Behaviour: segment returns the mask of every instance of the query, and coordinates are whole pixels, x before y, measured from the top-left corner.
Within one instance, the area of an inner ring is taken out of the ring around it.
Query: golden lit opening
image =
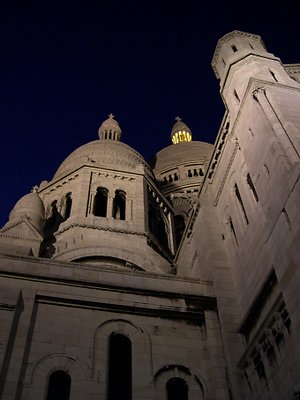
[[[175,132],[172,136],[172,143],[174,144],[178,144],[180,142],[189,142],[193,139],[192,138],[191,134],[187,131],[177,131],[179,132]]]

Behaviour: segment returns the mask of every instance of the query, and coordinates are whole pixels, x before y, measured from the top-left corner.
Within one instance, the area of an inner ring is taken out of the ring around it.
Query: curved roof
[[[139,165],[144,165],[148,174],[152,176],[152,172],[149,166],[143,157],[136,151],[128,145],[122,142],[115,140],[95,140],[79,147],[68,156],[62,163],[55,174],[54,179],[59,178],[84,165],[92,165],[96,167],[131,170],[135,168]]]
[[[25,195],[19,199],[12,210],[9,215],[9,219],[13,219],[19,216],[20,215],[35,215],[44,216],[44,212],[45,212],[43,203],[41,199],[38,194],[39,193],[33,192],[32,192]]]
[[[156,154],[156,158],[153,166],[155,174],[158,174],[166,170],[177,167],[178,165],[191,164],[199,164],[207,162],[210,160],[214,146],[210,143],[198,141],[193,141],[189,142],[181,142],[177,144],[173,144],[163,149]]]
[[[42,201],[37,192],[34,191],[25,195],[19,199],[12,210],[9,215],[9,220],[10,222],[19,218],[25,216],[29,217],[31,221],[35,228],[41,231],[44,225],[45,219],[44,220],[45,212],[44,205]]]

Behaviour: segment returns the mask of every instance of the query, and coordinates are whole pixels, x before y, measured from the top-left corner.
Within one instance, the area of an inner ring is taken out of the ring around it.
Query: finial
[[[114,118],[114,115],[111,113],[107,116],[112,119]]]
[[[176,119],[175,120],[178,122],[180,122],[182,119],[178,116],[174,118]]]
[[[37,193],[39,188],[36,184],[35,186],[32,187],[31,192],[33,193]]]

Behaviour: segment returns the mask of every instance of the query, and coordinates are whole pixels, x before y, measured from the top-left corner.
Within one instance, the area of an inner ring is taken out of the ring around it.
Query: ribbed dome
[[[164,170],[176,167],[180,165],[199,164],[202,162],[207,162],[210,160],[211,156],[214,146],[209,143],[197,141],[192,141],[190,142],[181,142],[175,145],[171,145],[163,149],[156,154],[156,159],[154,169],[155,174],[159,173]]]
[[[54,179],[59,178],[75,170],[84,165],[88,165],[98,167],[126,170],[130,170],[135,168],[139,165],[144,165],[148,174],[153,176],[152,171],[142,156],[136,151],[125,143],[114,140],[97,140],[88,143],[78,148],[67,157],[60,166],[54,176]]]
[[[33,192],[28,194],[27,194],[20,199],[16,204],[11,212],[10,211],[9,220],[10,222],[22,216],[27,216],[31,221],[37,230],[41,231],[44,225],[45,219],[45,212],[44,205],[42,201],[37,192]]]

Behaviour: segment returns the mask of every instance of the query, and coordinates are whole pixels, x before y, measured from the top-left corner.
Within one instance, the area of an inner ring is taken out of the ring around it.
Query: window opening
[[[149,229],[159,242],[165,249],[169,249],[168,242],[168,237],[166,229],[166,225],[163,217],[160,210],[152,204],[149,205],[148,219]]]
[[[256,352],[253,357],[254,367],[255,369],[259,379],[262,380],[262,379],[266,380],[266,374],[264,365],[262,361],[261,356],[259,352]]]
[[[47,219],[47,229],[53,229],[55,230],[59,225],[61,221],[61,216],[58,210],[58,204],[57,200],[55,200],[51,203],[50,207],[49,216]]]
[[[234,88],[234,92],[233,92],[235,97],[238,102],[240,102],[240,99],[236,90]]]
[[[276,82],[278,82],[278,81],[275,74],[272,70],[269,69],[269,71],[271,75]]]
[[[64,205],[63,216],[66,221],[69,217],[70,217],[72,205],[72,196],[71,192],[70,192],[66,194],[64,201]]]
[[[188,386],[185,380],[182,379],[177,377],[174,377],[167,381],[166,385],[167,395],[167,400],[188,400]]]
[[[107,189],[98,187],[97,190],[94,200],[94,204],[93,213],[95,216],[106,217],[107,215],[107,205],[108,195],[108,191]]]
[[[266,171],[266,175],[270,175],[270,171],[267,165],[268,164],[264,164],[263,168],[264,168],[265,173]]]
[[[249,173],[247,175],[247,182],[254,197],[257,203],[259,200],[258,195],[254,186],[253,182]]]
[[[70,400],[71,379],[70,375],[66,372],[61,370],[57,370],[52,373],[49,378],[47,397],[47,400]]]
[[[57,200],[55,200],[51,203],[50,210],[50,218],[55,218],[58,213]]]
[[[231,47],[234,52],[237,52],[237,47],[234,45],[231,46]]]
[[[123,220],[125,220],[126,208],[126,194],[124,191],[120,190],[116,190],[114,199],[113,204],[113,218]]]
[[[228,223],[231,231],[233,235],[237,246],[238,246],[238,241],[236,233],[233,222],[231,217],[229,215],[229,218]]]
[[[242,210],[246,223],[247,224],[249,224],[249,222],[244,205],[242,199],[240,192],[238,188],[237,184],[235,184],[234,187],[235,194],[238,201]]]
[[[132,355],[131,342],[129,338],[121,334],[117,334],[113,333],[109,339],[109,361],[108,384],[108,400],[132,400]]]

